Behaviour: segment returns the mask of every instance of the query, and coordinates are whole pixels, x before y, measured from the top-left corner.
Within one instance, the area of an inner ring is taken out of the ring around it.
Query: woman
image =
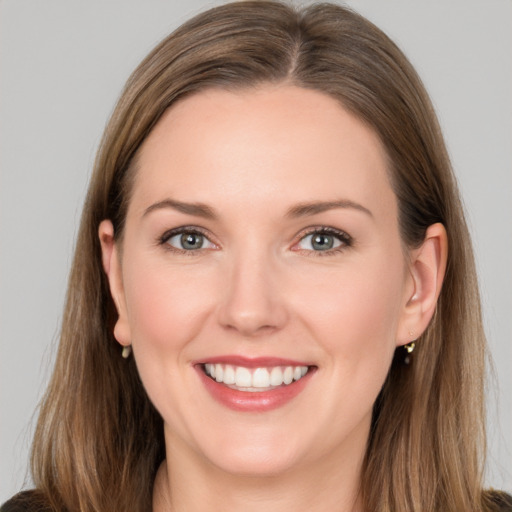
[[[400,51],[374,26],[351,11],[325,3],[300,11],[274,2],[245,2],[217,8],[192,19],[161,43],[132,74],[104,135],[82,217],[55,371],[43,404],[34,443],[32,465],[36,490],[14,499],[1,510],[128,510],[288,509],[371,511],[508,510],[508,496],[482,491],[484,339],[471,249],[456,187],[434,112],[418,77]]]

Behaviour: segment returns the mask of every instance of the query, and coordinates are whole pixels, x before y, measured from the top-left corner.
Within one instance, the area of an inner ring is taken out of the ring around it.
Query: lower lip
[[[284,385],[269,391],[253,392],[246,392],[230,388],[223,384],[217,382],[205,374],[201,366],[196,366],[197,371],[206,388],[215,400],[232,410],[250,412],[266,412],[283,406],[289,402],[299,394],[309,382],[311,376],[314,372],[311,368],[306,375],[300,379],[288,385]]]

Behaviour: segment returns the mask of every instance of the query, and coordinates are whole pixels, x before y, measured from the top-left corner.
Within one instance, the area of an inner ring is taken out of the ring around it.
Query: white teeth
[[[283,383],[283,373],[281,368],[279,367],[275,367],[271,370],[270,379],[270,384],[273,386],[281,386]]]
[[[252,387],[262,388],[266,388],[270,386],[270,376],[268,370],[265,368],[257,368],[254,372],[252,376]]]
[[[248,368],[242,367],[236,367],[235,374],[235,385],[238,387],[252,387],[252,378],[251,373]]]
[[[215,366],[215,380],[218,382],[223,382],[223,378],[224,370],[222,366],[223,365],[217,364]]]
[[[234,368],[230,365],[226,365],[224,371],[224,373],[223,382],[228,385],[232,385],[236,383],[235,372]]]
[[[240,366],[206,363],[204,366],[205,373],[218,382],[236,388],[241,388],[245,391],[249,391],[253,392],[267,390],[284,385],[288,385],[295,381],[299,380],[307,374],[308,370],[308,366],[290,366],[282,367],[278,366],[269,368],[263,367],[252,369]]]

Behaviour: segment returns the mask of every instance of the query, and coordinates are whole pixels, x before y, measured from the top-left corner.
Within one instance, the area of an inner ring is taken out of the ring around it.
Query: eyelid
[[[296,240],[292,245],[291,250],[299,252],[304,251],[308,253],[313,253],[320,256],[327,255],[342,251],[353,245],[353,239],[346,231],[328,226],[317,225],[319,226],[311,226],[304,229],[297,235]],[[213,249],[220,249],[219,244],[212,240],[212,236],[210,232],[198,226],[190,225],[186,225],[170,229],[164,232],[157,240],[158,245],[165,246],[168,250],[176,252],[185,253],[192,255],[205,250],[213,250],[211,248],[192,250],[187,250],[174,247],[167,243],[172,237],[186,233],[192,233],[199,234],[205,237],[214,247]],[[315,251],[307,249],[301,249],[296,246],[306,237],[314,234],[325,234],[335,236],[342,244],[338,246],[324,251]]]
[[[303,229],[297,236],[297,240],[290,249],[298,252],[303,251],[314,254],[316,256],[328,255],[342,251],[353,245],[353,238],[346,232],[342,230],[328,226],[313,226]],[[338,246],[324,251],[316,251],[307,249],[303,249],[296,247],[308,236],[310,236],[314,234],[324,234],[334,236],[342,243]]]
[[[213,241],[210,233],[206,230],[200,227],[192,225],[187,225],[185,226],[181,226],[167,230],[162,235],[158,237],[157,241],[158,245],[165,246],[165,248],[171,251],[183,253],[187,253],[188,255],[192,255],[201,251],[206,250],[218,249],[219,245]],[[201,235],[207,239],[215,248],[209,248],[193,250],[180,249],[167,243],[173,237],[178,235],[187,234],[185,233],[197,234]]]

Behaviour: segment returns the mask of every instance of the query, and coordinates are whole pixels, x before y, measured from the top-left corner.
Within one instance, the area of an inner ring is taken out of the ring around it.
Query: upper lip
[[[225,355],[219,356],[211,357],[196,361],[192,364],[196,365],[208,364],[226,364],[250,368],[286,366],[311,366],[308,362],[276,357],[259,357],[253,358],[236,355]]]

